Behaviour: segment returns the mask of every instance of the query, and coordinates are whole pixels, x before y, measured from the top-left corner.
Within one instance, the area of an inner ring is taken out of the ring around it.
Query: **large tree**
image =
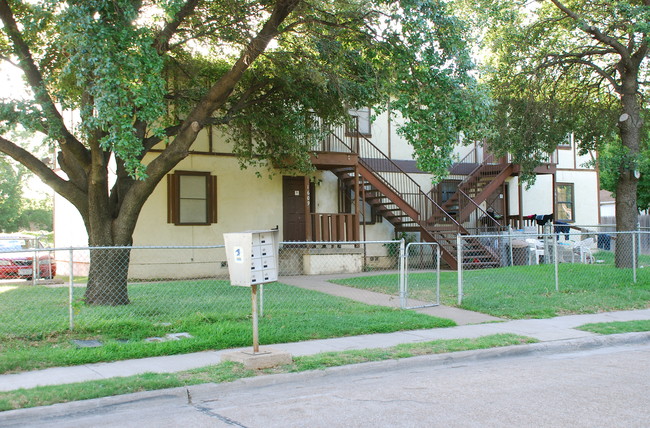
[[[242,159],[253,162],[292,158],[292,167],[306,168],[310,144],[319,135],[309,116],[326,123],[341,123],[349,107],[390,105],[408,120],[401,131],[415,146],[423,166],[437,173],[443,170],[459,129],[471,130],[487,105],[468,72],[471,66],[462,35],[463,26],[450,14],[445,0],[75,0],[0,0],[0,56],[22,70],[30,95],[23,99],[5,99],[0,106],[0,124],[5,132],[18,124],[31,131],[45,134],[58,151],[58,164],[65,175],[60,175],[6,136],[0,138],[0,151],[20,162],[80,210],[92,247],[129,246],[142,206],[164,176],[188,155],[198,133],[207,126],[221,126],[232,138],[234,150]],[[85,299],[88,304],[128,304],[126,281],[129,251],[96,250],[91,253],[91,268]],[[109,187],[108,163],[113,157],[117,164],[117,180]],[[63,111],[75,112],[77,119],[71,124],[64,119]]]
[[[498,2],[484,0],[476,3],[483,7],[479,12],[493,25],[483,33],[491,55],[487,75],[498,104],[491,149],[514,154],[515,159],[530,170],[546,158],[572,132],[582,151],[602,149],[604,144],[616,150],[614,171],[616,200],[617,231],[635,231],[638,222],[637,191],[639,165],[648,142],[644,128],[644,118],[647,114],[648,104],[644,95],[648,88],[648,47],[650,27],[650,0],[627,0],[604,2],[581,0],[551,0],[536,2],[515,0]],[[616,266],[627,267],[632,265],[631,235],[620,236],[617,246]]]

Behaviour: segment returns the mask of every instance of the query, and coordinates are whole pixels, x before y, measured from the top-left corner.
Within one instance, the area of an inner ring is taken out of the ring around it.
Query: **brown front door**
[[[306,204],[305,185],[305,177],[299,177],[283,176],[283,232],[285,241],[306,241],[306,217],[305,208]]]

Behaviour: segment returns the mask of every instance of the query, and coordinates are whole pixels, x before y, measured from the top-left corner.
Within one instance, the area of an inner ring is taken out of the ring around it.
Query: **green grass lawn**
[[[250,289],[245,287],[231,287],[227,281],[203,280],[153,283],[137,283],[129,286],[130,305],[117,307],[90,307],[77,300],[75,304],[75,330],[68,330],[68,289],[37,286],[21,286],[0,293],[0,374],[56,366],[76,365],[95,362],[184,353],[212,349],[252,346],[252,330]],[[278,283],[266,285],[264,293],[264,314],[259,321],[259,339],[261,345],[334,337],[414,329],[453,326],[454,322],[408,311],[368,305]],[[146,338],[187,331],[193,338],[157,343],[144,342]],[[73,339],[99,339],[105,346],[93,348],[79,348],[72,343]],[[76,299],[82,297],[83,289],[78,289]]]
[[[594,255],[601,263],[587,264],[559,263],[559,292],[556,288],[553,265],[514,266],[495,269],[467,270],[463,271],[463,299],[462,308],[509,319],[530,318],[543,318],[566,314],[589,313],[617,310],[647,308],[650,303],[650,256],[640,256],[637,283],[633,282],[632,269],[616,269],[613,264],[613,253],[599,252]],[[393,295],[397,294],[398,274],[336,280],[335,283]],[[435,301],[436,281],[434,273],[409,273],[408,284],[409,298],[425,301]],[[456,306],[458,299],[457,272],[440,272],[441,304]]]
[[[639,320],[635,321],[613,322],[586,324],[582,326],[578,327],[578,329],[591,332],[605,335],[638,332],[643,332],[650,331],[650,320]]]

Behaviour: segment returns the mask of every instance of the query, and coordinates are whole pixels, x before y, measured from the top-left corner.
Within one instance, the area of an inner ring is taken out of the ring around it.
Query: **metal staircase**
[[[502,161],[495,161],[494,156],[490,155],[482,163],[465,163],[471,165],[476,165],[467,174],[457,187],[456,192],[445,201],[441,203],[442,208],[449,212],[454,213],[454,217],[458,222],[462,224],[468,220],[472,214],[481,213],[483,218],[490,222],[490,226],[497,232],[502,226],[479,206],[489,198],[505,181],[509,177],[514,174],[514,168],[513,164]],[[435,187],[430,194],[438,193]],[[458,164],[462,165],[465,160],[461,160]]]
[[[423,241],[439,243],[443,259],[452,269],[457,268],[457,234],[466,235],[470,234],[454,215],[434,201],[432,197],[423,191],[415,181],[371,142],[361,135],[346,135],[343,130],[332,130],[316,152],[344,151],[358,156],[357,164],[329,168],[348,189],[359,189],[359,200],[364,201],[373,207],[375,212],[391,223],[398,232],[419,232]],[[477,238],[463,239],[465,259],[463,263],[475,268],[499,266],[499,258],[492,248],[484,246]]]

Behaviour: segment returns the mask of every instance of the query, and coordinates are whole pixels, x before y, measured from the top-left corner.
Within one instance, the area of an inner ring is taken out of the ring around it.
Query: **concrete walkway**
[[[278,282],[298,287],[317,291],[332,295],[349,299],[372,305],[400,308],[401,304],[399,296],[384,294],[356,288],[339,285],[329,282],[332,280],[349,278],[351,274],[338,274],[334,275],[302,276],[287,276],[279,278]],[[457,325],[475,324],[498,321],[502,321],[502,319],[485,314],[470,311],[458,308],[441,305],[431,307],[431,303],[408,298],[407,305],[414,308],[416,312],[447,319],[455,321]],[[380,275],[384,272],[374,272],[366,273],[370,276]],[[356,279],[364,274],[354,274]],[[394,270],[386,273],[393,274]]]
[[[580,315],[565,316],[547,319],[520,320],[471,325],[467,324],[456,327],[409,331],[348,337],[292,343],[274,344],[272,348],[288,352],[294,356],[311,355],[324,352],[374,348],[384,348],[406,343],[416,343],[443,339],[472,338],[501,333],[512,333],[535,338],[543,342],[567,341],[584,339],[596,338],[600,335],[577,330],[576,327],[589,323],[640,320],[650,320],[650,309],[642,310]],[[221,355],[234,350],[208,351],[182,355],[156,357],[106,363],[89,364],[80,366],[55,368],[16,374],[0,375],[0,392],[46,385],[64,384],[146,373],[170,373],[217,364],[221,361]]]

